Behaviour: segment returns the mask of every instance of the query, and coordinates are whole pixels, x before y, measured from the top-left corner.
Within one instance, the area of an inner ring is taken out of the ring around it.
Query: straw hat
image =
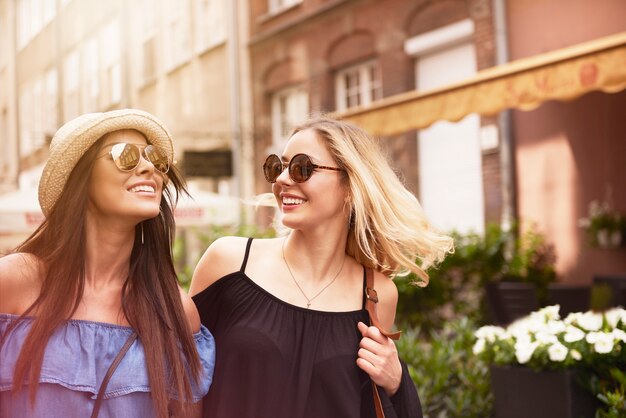
[[[50,146],[50,154],[43,171],[39,186],[39,203],[45,216],[47,216],[61,195],[70,174],[77,163],[87,150],[100,138],[106,134],[119,130],[130,129],[139,131],[146,137],[147,141],[168,156],[169,160],[173,161],[173,146],[171,136],[161,121],[147,112],[135,109],[123,109],[99,113],[90,113],[82,115],[68,122],[57,131],[52,139]]]

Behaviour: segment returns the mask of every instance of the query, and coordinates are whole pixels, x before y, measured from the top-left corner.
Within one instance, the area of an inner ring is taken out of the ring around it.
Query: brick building
[[[490,0],[412,1],[401,0],[305,1],[279,1],[251,0],[250,5],[250,48],[254,118],[256,165],[261,166],[265,154],[281,148],[291,127],[310,113],[344,111],[372,104],[384,98],[410,91],[430,89],[460,80],[494,64],[493,20]],[[441,228],[482,231],[486,221],[499,221],[501,208],[498,145],[480,140],[493,132],[494,119],[474,116],[460,124],[442,123],[426,130],[405,132],[382,140],[390,159],[409,188],[418,195],[426,210]],[[261,176],[256,175],[257,191],[269,190]]]
[[[523,230],[534,224],[556,248],[558,279],[573,283],[589,283],[597,275],[624,275],[626,271],[626,238],[617,249],[592,248],[577,221],[586,215],[589,201],[609,198],[615,209],[626,214],[626,136],[623,115],[626,80],[626,8],[621,0],[594,2],[555,0],[444,0],[440,1],[360,0],[251,0],[250,5],[250,50],[254,117],[256,166],[260,166],[266,154],[280,149],[291,126],[312,112],[337,112],[381,136],[391,160],[409,188],[415,192],[432,221],[440,228],[482,231],[486,223],[518,219]],[[267,191],[261,175],[256,175],[256,190]]]

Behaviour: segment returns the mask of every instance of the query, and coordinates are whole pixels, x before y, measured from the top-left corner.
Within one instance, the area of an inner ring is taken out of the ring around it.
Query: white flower
[[[598,331],[602,326],[602,321],[603,319],[601,314],[596,313],[589,311],[581,314],[577,321],[580,326],[584,329],[591,331]]]
[[[559,311],[560,309],[560,305],[556,304],[558,305],[547,306],[541,309],[539,312],[543,313],[546,320],[556,320],[560,319]]]
[[[616,328],[619,322],[626,323],[626,310],[622,308],[614,308],[605,312],[605,317],[608,323],[611,328]]]
[[[477,355],[483,352],[485,348],[485,340],[481,338],[479,338],[476,342],[473,347],[473,351],[474,355]]]
[[[571,343],[574,342],[582,340],[585,336],[584,332],[578,328],[570,325],[569,324],[566,328],[565,333],[563,339],[564,337],[565,342]]]
[[[520,364],[524,364],[528,362],[532,356],[532,355],[539,344],[538,342],[533,342],[527,343],[518,341],[515,345],[515,354],[517,359]]]
[[[601,205],[597,200],[594,200],[590,202],[589,207],[589,211],[590,217],[597,217],[605,213],[604,206],[604,204]]]
[[[626,343],[626,332],[620,329],[613,329],[612,334],[615,340],[619,340],[625,343]]]
[[[604,354],[609,353],[612,351],[614,344],[614,338],[611,333],[601,332],[597,332],[597,339],[594,345],[594,349],[597,353]]]
[[[507,329],[512,335],[516,335],[524,333],[535,333],[540,331],[544,329],[546,323],[543,317],[539,313],[541,312],[535,312],[527,316],[519,319],[510,324]]]
[[[570,349],[570,354],[573,359],[578,361],[582,359],[582,356],[580,352],[574,349],[572,349],[571,351]]]
[[[587,342],[588,343],[593,345],[594,344],[598,341],[598,333],[596,332],[590,332],[586,335],[585,339]]]
[[[544,331],[541,331],[535,334],[535,336],[536,341],[537,341],[541,344],[550,344],[557,343],[558,341],[557,337],[554,335]]]
[[[573,312],[569,314],[568,315],[564,320],[564,323],[568,325],[574,324],[578,324],[579,320],[579,318],[584,314],[580,312]]]
[[[475,336],[479,339],[484,339],[491,343],[495,342],[496,339],[503,339],[505,335],[505,331],[502,327],[494,326],[487,325],[480,328],[475,332]]]
[[[551,345],[548,350],[549,357],[551,361],[559,362],[564,361],[568,353],[568,349],[563,345],[557,341],[557,342]]]
[[[555,335],[566,330],[566,326],[562,321],[558,320],[552,320],[548,321],[547,326],[548,332]]]

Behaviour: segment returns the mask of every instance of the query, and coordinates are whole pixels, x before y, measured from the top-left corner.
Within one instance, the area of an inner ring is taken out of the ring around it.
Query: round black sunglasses
[[[345,171],[341,168],[318,165],[313,163],[310,156],[301,153],[295,155],[289,162],[288,164],[283,162],[279,156],[275,154],[269,155],[263,165],[263,170],[265,178],[269,183],[275,183],[278,176],[282,173],[285,168],[288,168],[288,172],[291,179],[297,183],[302,183],[308,180],[316,169],[321,169],[337,171]]]

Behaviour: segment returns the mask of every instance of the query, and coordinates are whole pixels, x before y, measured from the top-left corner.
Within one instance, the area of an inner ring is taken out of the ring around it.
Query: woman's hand
[[[395,395],[400,385],[402,376],[402,369],[394,342],[382,334],[379,329],[373,326],[369,327],[362,322],[358,322],[358,328],[363,337],[360,343],[360,348],[358,352],[357,365],[370,376],[374,383],[383,388],[389,396]]]

